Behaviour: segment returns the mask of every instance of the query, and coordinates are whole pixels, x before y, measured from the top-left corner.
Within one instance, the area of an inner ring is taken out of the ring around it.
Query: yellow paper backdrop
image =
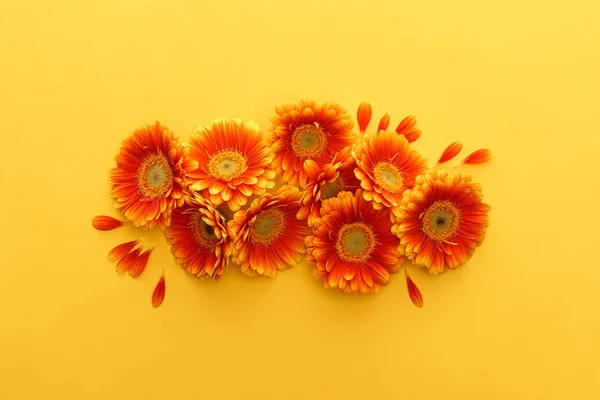
[[[0,399],[598,399],[599,280],[598,231],[599,78],[600,8],[598,1],[401,1],[267,0],[245,1],[0,1],[1,218],[0,329]],[[415,146],[431,161],[452,141],[461,140],[467,153],[483,146],[494,150],[493,163],[460,169],[484,185],[485,200],[493,207],[486,241],[464,268],[434,278],[414,267],[410,269],[425,298],[425,307],[417,310],[409,301],[401,275],[374,297],[333,294],[312,278],[310,266],[301,265],[272,279],[248,279],[233,267],[219,284],[200,282],[186,275],[175,263],[160,231],[142,232],[129,227],[110,232],[93,231],[90,221],[97,214],[118,215],[109,196],[108,174],[122,139],[137,127],[159,119],[184,138],[198,125],[224,115],[257,121],[265,131],[276,103],[297,101],[305,95],[319,101],[337,100],[353,114],[363,99],[372,102],[375,118],[390,112],[393,126],[405,115],[416,114],[424,134]],[[140,279],[117,275],[105,256],[111,247],[144,234],[157,247]],[[150,307],[150,295],[163,266],[167,273],[167,297],[161,309]]]

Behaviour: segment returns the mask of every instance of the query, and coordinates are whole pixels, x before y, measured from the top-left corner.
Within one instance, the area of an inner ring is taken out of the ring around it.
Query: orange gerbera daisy
[[[388,208],[377,210],[365,200],[361,188],[356,193],[342,192],[337,197],[326,200],[321,204],[320,217],[314,221],[314,234],[306,237],[307,253],[307,260],[316,264],[313,274],[324,281],[324,286],[349,293],[371,293],[378,292],[381,286],[387,285],[391,274],[397,273],[404,260],[397,251],[399,240],[391,231],[390,213]]]
[[[353,154],[358,166],[354,171],[364,190],[363,194],[366,200],[373,201],[373,205],[377,210],[386,207],[397,206],[401,201],[404,190],[413,187],[416,176],[427,170],[427,162],[418,152],[411,148],[405,137],[392,132],[381,131],[376,134],[365,135],[363,143],[354,150]]]
[[[299,189],[293,186],[282,186],[275,194],[267,193],[252,202],[249,209],[236,212],[230,226],[230,237],[234,239],[233,261],[241,265],[242,272],[250,276],[260,275],[274,277],[276,272],[288,269],[300,262],[305,251],[304,239],[311,232],[305,221],[297,220],[296,215],[299,209],[299,203],[301,196]]]
[[[352,131],[354,123],[347,111],[336,104],[330,103],[318,106],[314,101],[303,100],[298,103],[284,105],[276,107],[276,113],[272,120],[271,132],[266,142],[275,154],[273,166],[284,182],[294,185],[304,186],[307,182],[308,174],[306,160],[312,160],[320,167],[330,162],[333,156],[344,148],[351,145],[356,139]]]
[[[166,237],[171,246],[171,250],[178,262],[188,272],[202,279],[209,278],[219,281],[224,270],[228,264],[232,248],[227,233],[227,227],[226,218],[212,204],[198,196],[173,212],[171,224],[166,231]]]
[[[151,125],[138,129],[128,138],[124,140],[119,154],[116,158],[117,168],[111,169],[110,180],[112,184],[112,195],[116,200],[115,207],[120,208],[124,216],[136,226],[146,228],[151,228],[158,224],[162,230],[170,224],[170,216],[173,209],[182,205],[184,201],[183,191],[187,184],[185,177],[186,172],[197,168],[197,163],[186,159],[187,151],[168,128],[156,121],[155,125]]]
[[[400,206],[393,209],[394,219],[393,231],[400,239],[399,251],[417,264],[427,267],[433,275],[461,265],[469,259],[477,247],[482,244],[488,224],[489,205],[482,202],[481,185],[471,183],[471,176],[463,177],[458,173],[451,173],[441,170],[433,170],[418,177],[414,188],[405,192]]]
[[[200,167],[196,170],[188,174],[192,190],[198,191],[215,205],[227,202],[228,207],[234,211],[238,210],[247,203],[248,197],[265,193],[266,189],[274,187],[275,172],[270,167],[274,156],[262,140],[262,135],[257,124],[250,122],[243,122],[239,119],[216,119],[210,125],[196,129],[193,133],[189,144],[190,150],[190,158],[198,162]]]
[[[302,219],[308,219],[309,226],[312,226],[314,219],[319,217],[319,213],[320,205],[323,200],[337,196],[338,192],[347,191],[354,193],[360,186],[360,181],[355,177],[354,170],[357,164],[351,154],[351,147],[346,147],[340,153],[336,154],[331,162],[320,168],[312,159],[307,162],[308,182],[305,186],[301,202],[301,207],[297,214],[297,218]]]

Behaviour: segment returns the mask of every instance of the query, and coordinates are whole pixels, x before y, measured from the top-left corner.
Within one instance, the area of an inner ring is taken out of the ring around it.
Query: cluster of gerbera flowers
[[[357,114],[358,130],[348,111],[333,103],[319,104],[305,99],[300,102],[277,107],[266,138],[255,123],[235,119],[219,119],[196,129],[185,143],[159,122],[139,129],[124,140],[110,176],[115,206],[132,225],[145,229],[157,227],[163,230],[176,260],[187,272],[201,279],[209,278],[218,281],[231,263],[238,265],[245,275],[273,277],[305,260],[314,265],[313,274],[328,288],[353,294],[378,292],[409,260],[437,274],[464,264],[483,241],[488,222],[489,206],[482,202],[481,186],[455,172],[448,172],[440,166],[455,158],[463,148],[459,141],[449,145],[433,167],[410,144],[421,136],[414,117],[403,118],[395,130],[389,130],[390,118],[386,113],[375,130],[369,131],[372,114],[371,104],[361,103]],[[153,250],[142,238],[118,245],[109,252],[109,260],[116,262],[117,272],[138,276],[144,271]],[[124,222],[107,216],[93,218],[93,226],[101,231],[120,227]],[[415,305],[423,307],[422,295],[404,267],[404,274],[410,298]],[[462,164],[478,164],[490,160],[491,152],[483,148],[466,157]],[[164,301],[165,287],[164,270],[152,295],[152,305],[157,308]]]

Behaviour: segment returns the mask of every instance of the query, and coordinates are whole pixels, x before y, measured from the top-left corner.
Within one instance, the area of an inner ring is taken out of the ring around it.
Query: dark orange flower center
[[[203,219],[203,215],[199,212],[196,212],[191,215],[190,219],[190,223],[192,227],[195,239],[198,244],[208,250],[212,251],[215,249],[215,245],[217,238],[214,227],[206,223]]]
[[[277,209],[269,209],[261,212],[257,215],[255,220],[251,223],[250,230],[250,238],[251,242],[266,245],[273,243],[284,231],[286,226],[285,214],[281,211]]]
[[[344,180],[340,174],[336,180],[330,183],[323,184],[322,191],[321,200],[325,200],[331,198],[336,197],[338,193],[344,190],[345,184]]]
[[[403,185],[403,181],[404,181],[402,172],[394,165],[389,162],[380,162],[375,166],[374,171],[375,183],[385,190],[391,193],[400,193],[404,189]]]
[[[304,124],[297,127],[292,134],[291,146],[294,153],[297,157],[304,158],[315,158],[320,156],[325,152],[327,145],[327,137],[324,131],[316,124]]]
[[[431,240],[440,241],[445,241],[455,235],[459,228],[460,218],[460,211],[450,200],[437,200],[421,215],[422,228],[425,233]]]
[[[172,188],[173,184],[173,174],[172,169],[166,157],[161,154],[154,154],[145,158],[137,172],[138,186],[143,195],[146,197],[155,199],[160,198]]]
[[[209,170],[213,177],[226,181],[230,181],[242,175],[247,169],[247,159],[237,150],[221,150],[213,155],[209,162]]]
[[[341,260],[345,262],[358,263],[365,263],[370,257],[375,248],[376,243],[375,236],[373,229],[361,222],[355,222],[353,223],[347,223],[342,226],[338,232],[335,248]]]

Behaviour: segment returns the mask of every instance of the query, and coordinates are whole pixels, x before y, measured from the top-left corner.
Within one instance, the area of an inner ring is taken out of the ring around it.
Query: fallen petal
[[[457,141],[449,145],[442,154],[439,159],[438,164],[441,164],[446,162],[452,159],[458,155],[462,149],[462,143]]]
[[[492,156],[491,150],[487,149],[479,149],[472,153],[468,156],[461,162],[464,164],[479,164],[484,163],[490,160]]]
[[[423,306],[423,298],[421,293],[416,285],[412,280],[408,274],[408,273],[405,267],[405,275],[407,286],[409,296],[411,300],[416,307],[422,308]]]
[[[157,308],[163,303],[165,295],[166,285],[165,286],[164,268],[163,271],[159,280],[153,292],[152,297],[152,307]]]
[[[95,229],[105,231],[111,230],[119,227],[123,225],[123,222],[114,218],[107,216],[95,216],[92,221],[92,225]]]
[[[108,257],[109,261],[115,261],[119,260],[132,251],[138,242],[138,239],[133,241],[127,242],[116,246],[109,252]]]
[[[360,132],[365,132],[370,121],[372,116],[372,108],[369,102],[364,102],[359,105],[357,113],[357,118],[360,130]]]

